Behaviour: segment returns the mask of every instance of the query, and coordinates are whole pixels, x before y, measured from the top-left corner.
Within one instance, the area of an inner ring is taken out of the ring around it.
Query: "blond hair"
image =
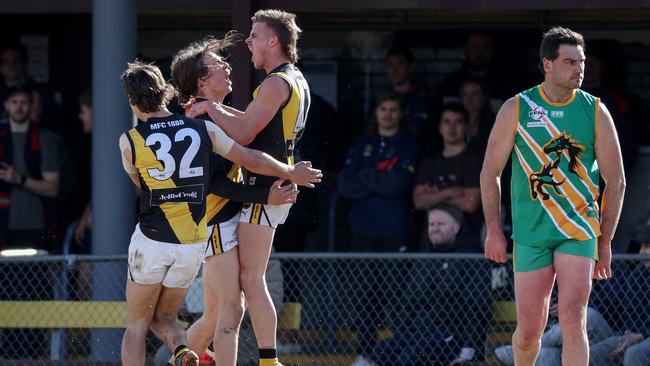
[[[273,29],[279,40],[283,51],[291,63],[296,63],[298,60],[297,43],[301,30],[297,25],[295,19],[296,18],[295,14],[275,9],[258,10],[251,19],[253,23],[262,22],[266,24]]]

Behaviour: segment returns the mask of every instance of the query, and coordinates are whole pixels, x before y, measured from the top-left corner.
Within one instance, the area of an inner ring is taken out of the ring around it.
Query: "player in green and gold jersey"
[[[540,346],[541,336],[547,321],[552,288],[556,277],[558,282],[559,317],[563,336],[563,364],[586,366],[590,357],[586,331],[586,312],[592,278],[606,279],[611,276],[611,242],[620,214],[625,184],[620,148],[611,116],[599,99],[579,89],[584,76],[585,55],[583,35],[562,27],[554,27],[545,34],[540,47],[540,65],[545,76],[542,84],[520,93],[506,102],[499,112],[489,141],[481,177],[482,199],[488,232],[485,244],[486,258],[502,263],[506,262],[506,241],[500,225],[500,196],[499,177],[508,159],[512,156],[512,177],[511,186],[517,326],[512,343],[516,365],[534,365]],[[606,184],[602,199],[603,207],[599,208],[599,173]]]

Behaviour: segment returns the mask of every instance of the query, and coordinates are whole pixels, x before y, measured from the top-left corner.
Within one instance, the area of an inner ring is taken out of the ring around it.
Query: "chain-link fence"
[[[280,291],[279,309],[278,350],[285,365],[350,365],[360,356],[379,365],[447,365],[458,358],[471,360],[472,365],[512,364],[512,353],[508,346],[515,323],[511,267],[489,263],[481,255],[395,254],[277,254],[267,277],[277,279],[270,292]],[[124,292],[126,277],[126,257],[101,258],[68,256],[62,257],[2,258],[0,265],[0,364],[75,364],[102,365],[119,364],[119,348],[126,319]],[[639,358],[644,347],[650,350],[650,341],[638,343],[650,336],[650,268],[650,257],[625,255],[614,258],[614,280],[595,283],[588,323],[594,365],[650,365],[650,359]],[[545,365],[560,365],[561,339],[555,318],[551,317],[540,356]],[[190,323],[200,315],[202,304],[200,281],[190,289],[179,320]],[[253,356],[240,357],[240,365],[255,364],[255,340],[245,319],[240,342],[243,350],[252,350]],[[165,348],[151,335],[147,348],[149,364],[156,364],[163,358],[153,356]],[[623,344],[629,347],[617,353]]]

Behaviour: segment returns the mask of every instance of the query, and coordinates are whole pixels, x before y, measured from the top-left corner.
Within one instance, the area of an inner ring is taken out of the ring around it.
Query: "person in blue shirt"
[[[416,155],[416,140],[402,125],[404,114],[402,100],[396,93],[387,93],[378,98],[374,111],[374,117],[369,126],[368,131],[357,140],[350,150],[344,167],[339,176],[338,187],[341,195],[352,200],[348,218],[352,232],[352,238],[348,249],[353,252],[404,252],[411,238],[410,212],[411,208],[410,198]],[[364,365],[364,359],[370,355],[376,340],[376,331],[386,318],[383,304],[398,300],[396,286],[391,278],[373,275],[373,273],[386,273],[377,262],[361,260],[358,264],[358,277],[360,282],[352,289],[354,298],[359,300],[359,308],[364,309],[365,317],[356,321],[354,325],[359,334],[359,361],[352,365]]]
[[[374,115],[367,132],[358,138],[348,153],[346,163],[339,176],[338,187],[341,195],[352,200],[352,205],[348,218],[352,232],[351,251],[362,252],[396,252],[404,249],[410,238],[410,195],[414,174],[414,167],[416,156],[416,139],[400,125],[404,116],[402,99],[396,93],[388,93],[379,97],[375,106]]]

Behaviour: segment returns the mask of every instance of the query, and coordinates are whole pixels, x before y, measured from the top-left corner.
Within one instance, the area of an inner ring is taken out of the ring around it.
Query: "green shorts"
[[[586,257],[598,260],[597,245],[597,238],[584,241],[572,240],[567,240],[559,243],[553,246],[532,246],[514,243],[513,256],[514,272],[528,272],[537,270],[553,265],[555,252],[572,255]]]

